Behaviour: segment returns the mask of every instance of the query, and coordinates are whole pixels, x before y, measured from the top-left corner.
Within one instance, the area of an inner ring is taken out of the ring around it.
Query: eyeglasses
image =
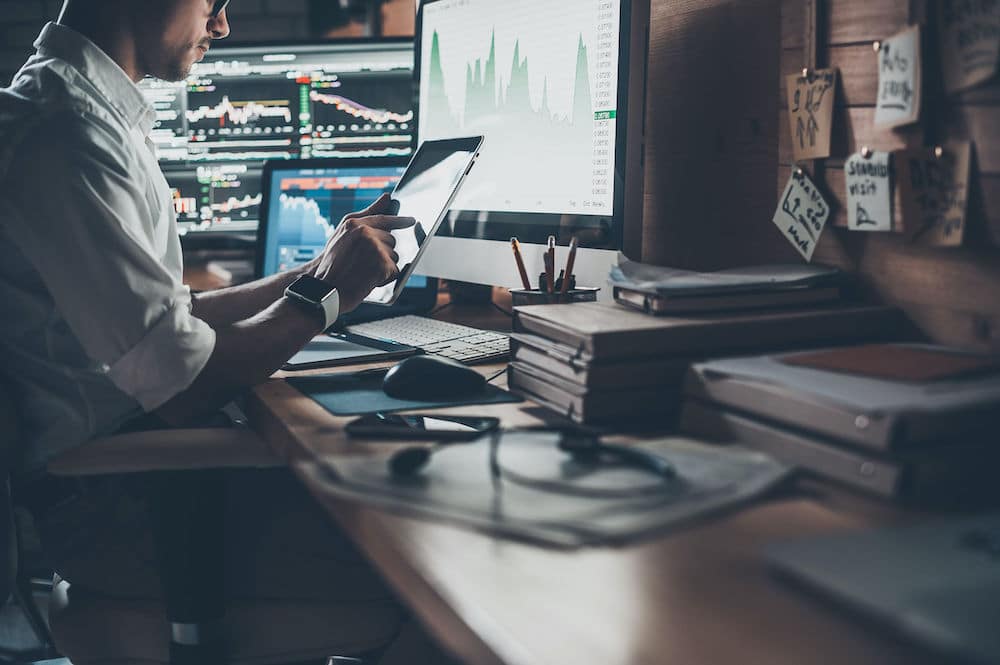
[[[230,0],[215,0],[210,16],[214,18],[218,17],[226,8],[228,5]]]

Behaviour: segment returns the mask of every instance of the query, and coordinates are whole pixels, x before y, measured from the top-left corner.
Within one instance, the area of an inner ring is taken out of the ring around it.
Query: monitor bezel
[[[436,235],[463,240],[503,241],[515,236],[524,244],[545,244],[549,235],[555,235],[558,243],[566,243],[579,232],[578,241],[581,248],[619,251],[625,247],[627,203],[627,164],[630,132],[640,132],[640,128],[630,127],[629,94],[633,72],[631,67],[632,5],[634,0],[621,0],[619,24],[618,97],[617,117],[626,121],[616,123],[616,135],[613,206],[611,216],[601,215],[543,213],[473,210],[453,210]],[[421,140],[419,103],[422,60],[424,11],[426,6],[447,0],[420,0],[417,12],[414,40],[414,106],[417,110],[414,126],[418,144]],[[581,231],[598,229],[609,227],[609,236],[606,242],[594,242],[593,235]],[[465,225],[486,230],[486,234],[470,235],[456,234],[456,227]]]
[[[255,275],[257,279],[265,277],[264,269],[268,236],[270,232],[270,212],[273,172],[281,170],[350,168],[355,169],[392,167],[406,168],[413,156],[392,156],[387,157],[359,159],[355,158],[324,158],[281,160],[270,160],[265,163],[262,175],[262,185],[261,218],[258,226],[255,257]],[[405,288],[394,306],[406,307],[421,311],[429,311],[436,303],[438,291],[438,279],[427,276],[427,285],[421,288],[410,286]]]

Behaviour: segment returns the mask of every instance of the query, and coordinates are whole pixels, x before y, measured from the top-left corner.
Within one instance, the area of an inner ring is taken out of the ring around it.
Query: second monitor
[[[252,234],[256,230],[260,216],[262,167],[265,161],[323,157],[354,158],[406,157],[412,153],[414,141],[414,116],[412,86],[412,40],[365,40],[333,43],[214,47],[183,82],[170,82],[148,79],[140,84],[157,113],[152,137],[159,161],[172,191],[181,234]]]

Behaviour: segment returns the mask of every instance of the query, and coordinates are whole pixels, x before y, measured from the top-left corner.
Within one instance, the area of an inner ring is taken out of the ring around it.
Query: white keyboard
[[[350,326],[346,328],[347,332],[367,337],[392,341],[422,349],[425,353],[445,357],[467,364],[506,359],[509,354],[509,337],[502,333],[488,331],[413,315],[408,315]]]

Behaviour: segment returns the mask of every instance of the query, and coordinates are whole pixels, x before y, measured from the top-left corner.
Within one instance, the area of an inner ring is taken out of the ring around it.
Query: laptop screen
[[[366,208],[384,192],[391,192],[405,171],[405,161],[399,164],[318,166],[289,163],[269,166],[267,182],[265,221],[261,277],[286,271],[316,258],[345,215]],[[427,277],[413,275],[407,284],[407,290],[427,288]]]

